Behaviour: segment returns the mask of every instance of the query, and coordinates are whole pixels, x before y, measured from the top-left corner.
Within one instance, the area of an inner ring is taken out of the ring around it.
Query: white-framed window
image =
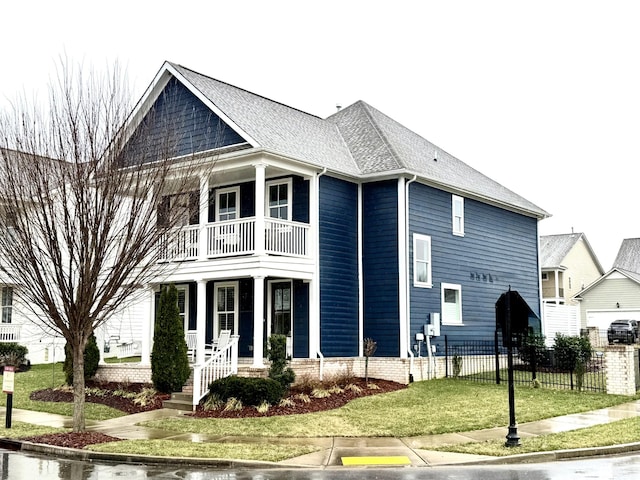
[[[240,198],[239,187],[234,187],[230,188],[220,189],[216,191],[216,221],[220,221],[233,220],[239,218],[240,204]]]
[[[413,254],[414,260],[413,264],[414,270],[414,286],[424,288],[432,288],[431,259],[431,237],[426,235],[414,234],[413,237]]]
[[[180,316],[183,322],[184,330],[186,333],[189,329],[189,289],[187,285],[176,285],[177,294],[178,308]]]
[[[464,236],[464,198],[456,195],[452,195],[452,233],[455,235]]]
[[[199,223],[199,193],[196,191],[167,195],[163,196],[162,200],[159,206],[158,215],[158,224],[162,226],[170,225],[179,227],[191,225],[195,225]]]
[[[13,296],[13,288],[6,286],[1,288],[0,296],[1,298],[1,323],[12,323]]]
[[[541,276],[542,281],[548,281],[549,279],[549,277],[548,272],[543,272],[542,271]]]
[[[215,284],[215,289],[214,308],[215,306],[214,320],[215,338],[217,338],[221,330],[231,330],[231,335],[236,334],[238,327],[238,282],[224,282]]]
[[[441,288],[441,320],[443,324],[454,325],[462,325],[462,307],[461,286],[457,284],[452,284],[442,283]]]
[[[271,181],[266,183],[265,194],[266,194],[265,205],[266,210],[265,215],[270,218],[282,219],[290,221],[292,216],[292,207],[291,202],[292,198],[292,179],[286,180]]]

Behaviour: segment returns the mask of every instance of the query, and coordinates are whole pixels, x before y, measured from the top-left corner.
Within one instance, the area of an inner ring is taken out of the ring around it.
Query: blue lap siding
[[[320,179],[319,245],[320,279],[320,294],[321,352],[326,356],[357,356],[359,351],[358,310],[358,207],[358,188],[356,184],[323,175]]]
[[[198,98],[182,84],[175,79],[171,79],[132,137],[127,148],[127,152],[137,157],[141,155],[150,155],[144,161],[153,161],[155,156],[169,153],[174,157],[247,142],[229,127]],[[171,123],[167,125],[165,119],[171,119]]]
[[[441,325],[441,337],[432,340],[441,349],[445,334],[452,340],[493,338],[495,327],[495,303],[503,292],[510,288],[519,292],[534,312],[539,313],[539,296],[537,242],[537,219],[522,215],[470,199],[464,199],[464,237],[452,235],[452,194],[414,182],[410,187],[410,232],[409,251],[411,326],[410,339],[414,344],[415,333],[421,332],[431,312],[441,312],[441,283],[461,285],[463,325]],[[432,288],[413,287],[413,237],[414,233],[431,236],[432,252]]]
[[[363,281],[364,313],[364,338],[372,338],[377,344],[376,356],[399,356],[399,290],[398,241],[397,180],[364,184],[362,188],[363,192]]]

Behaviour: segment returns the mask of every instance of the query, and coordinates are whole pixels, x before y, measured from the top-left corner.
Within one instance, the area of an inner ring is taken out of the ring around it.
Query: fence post
[[[448,358],[449,351],[448,346],[448,336],[446,335],[444,336],[445,346],[445,378],[447,378],[449,377],[448,370],[448,363],[449,365]]]
[[[530,353],[532,369],[532,381],[535,381],[537,377],[537,351],[538,347],[532,343],[530,346]]]
[[[500,384],[501,383],[500,374],[500,366],[499,353],[498,334],[497,329],[494,333],[494,342],[495,360],[496,384]]]

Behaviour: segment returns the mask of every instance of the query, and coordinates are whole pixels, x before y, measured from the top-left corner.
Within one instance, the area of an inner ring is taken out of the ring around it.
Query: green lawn
[[[358,399],[339,409],[301,416],[280,416],[240,419],[201,419],[182,417],[149,422],[147,426],[179,432],[188,432],[218,435],[242,435],[279,437],[368,436],[415,436],[474,430],[508,425],[508,391],[506,385],[483,384],[463,380],[442,379],[413,383],[406,390]],[[630,401],[629,397],[602,394],[535,388],[521,386],[516,388],[516,405],[517,421],[521,423],[566,414],[592,410]]]
[[[30,392],[43,389],[64,386],[64,375],[61,362],[51,365],[34,365],[29,371],[16,373],[13,398],[13,408],[39,411],[71,416],[73,412],[73,404],[69,403],[33,401],[29,399]],[[123,416],[124,413],[106,406],[92,403],[86,403],[85,411],[87,420],[101,420]],[[6,406],[6,395],[2,394],[0,398],[0,406]]]

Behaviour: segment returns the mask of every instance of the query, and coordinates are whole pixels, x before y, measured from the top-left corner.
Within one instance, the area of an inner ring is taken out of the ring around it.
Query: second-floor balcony
[[[184,226],[165,236],[161,250],[160,261],[175,261],[198,260],[232,256],[254,254],[262,247],[262,242],[257,242],[256,217],[226,221],[199,225]],[[271,218],[264,218],[264,253],[296,257],[306,257],[309,253],[309,225],[303,223]]]

